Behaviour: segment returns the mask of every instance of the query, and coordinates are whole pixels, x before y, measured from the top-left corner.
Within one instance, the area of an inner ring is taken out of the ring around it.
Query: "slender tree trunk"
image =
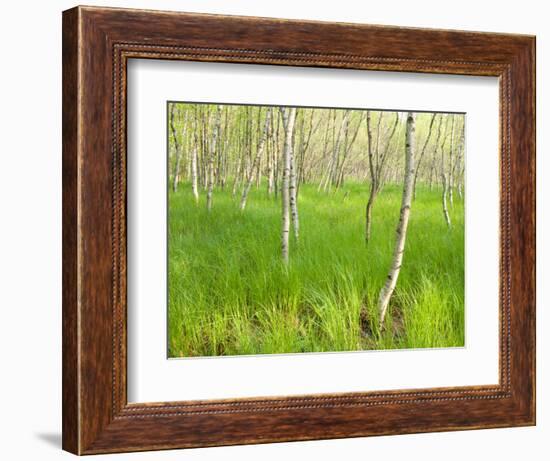
[[[243,138],[244,136],[242,130],[242,114],[239,112],[237,123],[234,129],[236,133],[235,146],[236,155],[235,156],[233,177],[232,192],[232,199],[235,199],[237,190],[239,185],[240,174],[243,162]]]
[[[197,172],[197,148],[195,144],[192,151],[191,168],[192,186],[192,190],[195,201],[198,205],[199,200],[198,181],[197,182],[198,177]]]
[[[404,254],[408,224],[410,213],[415,170],[415,123],[414,114],[410,112],[407,114],[406,135],[405,147],[406,153],[406,158],[404,184],[399,222],[397,228],[396,235],[396,241],[390,269],[385,283],[380,293],[378,302],[379,320],[380,329],[382,329],[390,300],[396,286]]]
[[[336,158],[336,162],[334,166],[334,172],[332,182],[336,189],[339,189],[339,185],[340,173],[343,168],[343,165],[345,161],[346,151],[347,153],[349,142],[349,131],[351,112],[349,112],[349,116],[345,118],[345,123],[343,127],[343,131],[344,137],[343,147],[338,149]]]
[[[330,110],[327,114],[327,122],[326,127],[323,144],[323,160],[327,158],[328,152],[329,141],[330,127]],[[324,180],[325,176],[323,175],[323,171],[321,167],[321,179],[317,190],[319,193],[322,189],[324,184]]]
[[[454,179],[452,173],[453,172],[449,172],[448,191],[449,195],[449,199],[450,207],[453,208],[454,206],[454,201],[453,190],[454,184],[453,186]]]
[[[451,222],[447,206],[448,182],[448,178],[445,172],[446,165],[445,158],[445,148],[444,150],[448,129],[448,120],[447,118],[446,129],[445,128],[446,134],[442,142],[440,147],[441,151],[441,170],[442,192],[442,209],[444,217],[446,223],[449,228],[451,227]]]
[[[207,136],[208,134],[208,129],[210,122],[210,109],[208,105],[201,110],[202,117],[201,144],[201,170],[202,186],[205,191],[208,191],[209,173],[210,155]]]
[[[453,166],[454,144],[455,122],[455,118],[454,113],[451,117],[452,121],[451,128],[451,134],[449,152],[449,170],[448,185],[449,201],[451,208],[454,206],[453,195],[453,186],[454,182],[453,171]]]
[[[344,183],[344,179],[346,163],[349,157],[358,135],[363,119],[363,114],[361,114],[358,121],[355,131],[353,133],[349,142],[346,142],[346,147],[345,147],[343,156],[339,171],[338,178],[336,186],[337,188],[341,188]]]
[[[297,184],[296,156],[294,149],[291,149],[290,157],[290,170],[289,197],[291,213],[292,221],[292,225],[294,233],[295,241],[298,242],[299,236],[299,220],[297,200],[298,193]]]
[[[435,112],[432,116],[429,127],[429,130],[421,151],[418,157],[417,166],[414,178],[413,191],[413,200],[417,199],[416,198],[416,186],[421,164],[429,141],[431,137],[432,133],[433,126],[437,115]],[[437,140],[436,145],[437,147]]]
[[[193,138],[193,147],[191,153],[191,176],[192,190],[195,201],[198,205],[199,199],[198,176],[198,137],[197,133],[198,129],[197,116],[197,112],[195,108],[194,115],[194,124],[193,128],[194,133]]]
[[[430,170],[429,183],[429,188],[431,192],[433,189],[433,180],[435,165],[435,161],[436,160],[432,159]]]
[[[267,187],[267,192],[269,197],[273,194],[274,184],[274,164],[275,152],[274,145],[273,128],[273,124],[271,124],[269,130],[268,135],[267,148],[268,146],[267,153],[268,162],[267,167],[268,169],[267,174],[268,180]]]
[[[208,178],[207,201],[207,207],[208,211],[211,211],[212,205],[212,200],[214,183],[215,179],[214,174],[215,164],[217,149],[217,140],[219,136],[221,115],[221,107],[222,106],[218,105],[216,111],[211,145],[210,146],[210,154],[209,159]]]
[[[274,128],[275,128],[274,132],[273,147],[274,147],[273,154],[274,182],[274,188],[273,190],[274,194],[276,200],[280,189],[281,155],[280,154],[281,150],[280,133],[281,117],[277,115],[277,125],[273,124]]]
[[[251,188],[254,178],[254,173],[259,176],[260,172],[259,172],[258,168],[265,146],[271,117],[271,113],[272,109],[268,107],[266,115],[265,124],[261,139],[257,148],[257,152],[248,176],[247,181],[243,189],[240,206],[241,211],[245,209],[249,192]]]
[[[186,111],[181,132],[182,134],[182,144],[179,142],[175,125],[175,109],[176,105],[172,102],[170,109],[170,125],[174,141],[175,151],[175,164],[173,174],[173,182],[172,187],[174,192],[177,192],[177,188],[179,181],[180,172],[182,155],[182,145],[185,138],[186,125],[187,117],[187,113]]]
[[[224,119],[224,124],[222,129],[223,143],[220,139],[220,165],[219,182],[222,190],[225,190],[227,179],[227,170],[228,158],[229,149],[228,149],[230,138],[230,130],[228,129],[229,123],[229,116],[230,108],[227,106],[225,106],[224,111],[225,114]]]
[[[281,196],[282,196],[282,225],[281,242],[282,258],[285,264],[288,264],[289,258],[289,243],[290,221],[290,175],[292,151],[292,136],[295,120],[296,108],[281,108],[285,133],[283,153],[283,172]]]
[[[307,131],[300,148],[300,160],[299,164],[296,169],[297,173],[297,195],[299,195],[299,186],[307,181],[306,160],[306,155],[308,151],[312,137],[317,130],[323,117],[319,117],[319,119],[315,125],[315,127],[313,123],[315,109],[311,109],[310,111],[311,117],[310,115]],[[304,117],[305,119],[305,112]]]
[[[232,198],[235,198],[237,190],[239,186],[239,181],[241,169],[243,160],[241,159],[236,162],[236,167],[235,176],[233,180],[232,193]]]
[[[374,188],[375,186],[371,183],[371,189],[369,195],[369,197],[366,208],[366,213],[365,236],[365,241],[367,245],[370,241],[371,233],[372,211],[376,193]]]
[[[443,172],[442,171],[442,176],[441,176],[443,188],[442,195],[442,204],[443,212],[446,223],[449,228],[451,227],[451,222],[447,206],[448,181],[447,175]]]
[[[368,244],[371,236],[371,225],[372,209],[376,193],[377,193],[377,185],[376,170],[374,162],[373,141],[371,126],[371,112],[367,111],[366,121],[367,131],[367,136],[368,156],[370,179],[371,180],[369,196],[366,209],[365,222],[365,243]]]
[[[332,154],[331,158],[329,162],[329,167],[327,170],[327,174],[326,181],[324,187],[324,191],[327,192],[330,190],[330,183],[336,155],[335,154],[338,149],[337,145],[339,142],[336,137],[336,126],[337,110],[333,110],[333,117],[331,143]]]
[[[462,128],[460,140],[459,151],[457,162],[455,166],[458,167],[457,180],[457,191],[461,200],[463,197],[463,192],[462,187],[463,189],[464,175],[464,153],[465,147],[464,142],[465,144],[464,133],[465,127],[463,124]]]
[[[459,135],[457,150],[458,150],[455,161],[453,163],[453,183],[456,184],[456,187],[459,198],[462,199],[462,182],[463,178],[461,177],[462,171],[463,154],[464,146],[464,125],[463,124],[460,136]]]
[[[348,129],[349,125],[349,118],[351,111],[349,110],[345,110],[343,115],[341,123],[336,140],[334,145],[332,162],[331,167],[330,182],[329,180],[328,185],[329,191],[331,185],[336,186],[337,182],[337,178],[339,170],[339,162],[341,142],[342,136],[347,136]]]
[[[391,143],[396,131],[399,120],[399,115],[396,111],[395,121],[391,127],[388,137],[382,152],[379,151],[380,141],[380,128],[382,115],[381,113],[377,126],[377,137],[375,151],[373,148],[373,137],[371,127],[371,113],[367,110],[366,126],[367,124],[367,142],[368,150],[369,170],[371,185],[366,209],[365,224],[365,241],[368,245],[371,235],[372,209],[376,198],[381,188],[382,182],[384,179],[385,168]]]

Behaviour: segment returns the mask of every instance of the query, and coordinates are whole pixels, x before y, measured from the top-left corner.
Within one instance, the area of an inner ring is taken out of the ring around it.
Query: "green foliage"
[[[213,212],[207,213],[203,196],[199,205],[195,205],[190,185],[183,183],[176,194],[169,192],[169,357],[282,353],[464,346],[464,206],[458,196],[450,210],[453,227],[448,230],[442,213],[440,190],[431,191],[419,184],[417,198],[412,207],[404,259],[396,290],[392,298],[384,331],[378,331],[376,307],[379,293],[387,275],[394,244],[402,191],[400,186],[387,186],[379,196],[373,210],[372,236],[368,248],[364,243],[364,212],[368,194],[368,185],[347,183],[343,189],[331,194],[319,193],[314,185],[301,185],[299,198],[300,220],[300,243],[290,240],[290,263],[287,269],[282,263],[280,253],[281,203],[267,194],[265,186],[251,189],[246,211],[241,212],[230,191],[215,190]]]

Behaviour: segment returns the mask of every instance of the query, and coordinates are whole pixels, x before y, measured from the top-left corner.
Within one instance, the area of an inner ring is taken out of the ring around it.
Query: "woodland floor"
[[[369,186],[348,183],[342,189],[328,193],[318,192],[316,185],[302,185],[299,192],[300,238],[298,245],[290,238],[290,264],[288,269],[283,266],[280,255],[281,199],[268,198],[264,184],[259,190],[253,185],[244,213],[239,210],[239,195],[233,200],[230,190],[214,192],[212,212],[207,213],[204,192],[197,207],[188,184],[181,184],[177,193],[169,193],[169,290],[168,297],[169,357],[339,351],[464,346],[464,208],[462,200],[456,197],[450,210],[452,229],[447,228],[442,211],[440,190],[431,190],[419,185],[412,207],[402,268],[383,332],[378,332],[376,305],[379,293],[387,275],[395,241],[395,231],[399,215],[402,186],[386,186],[376,200],[373,211],[372,235],[368,248],[364,242],[364,218]]]

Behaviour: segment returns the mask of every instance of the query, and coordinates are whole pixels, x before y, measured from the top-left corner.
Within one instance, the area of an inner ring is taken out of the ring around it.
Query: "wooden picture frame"
[[[348,437],[535,425],[535,38],[531,36],[347,24],[88,7],[76,7],[63,13],[63,449],[76,454],[85,454]],[[125,159],[126,127],[126,62],[132,58],[207,61],[447,74],[497,76],[500,83],[500,314],[499,385],[285,397],[128,404],[126,396],[126,180]]]

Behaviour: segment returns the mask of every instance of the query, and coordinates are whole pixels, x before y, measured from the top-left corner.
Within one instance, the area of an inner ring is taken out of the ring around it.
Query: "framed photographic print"
[[[535,38],[528,36],[88,7],[77,7],[63,13],[63,448],[75,454],[85,454],[530,425],[535,424]]]

